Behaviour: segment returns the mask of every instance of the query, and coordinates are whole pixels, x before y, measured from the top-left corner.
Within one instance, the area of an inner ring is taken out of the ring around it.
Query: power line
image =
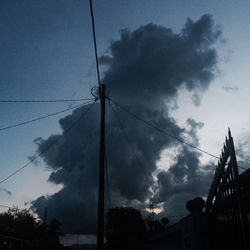
[[[12,207],[0,204],[0,207],[6,208],[10,208]]]
[[[237,163],[238,167],[239,168],[243,170],[245,170],[249,169],[241,166],[240,167]]]
[[[239,161],[237,161],[237,163],[238,167],[244,170],[248,170],[250,168],[248,167],[249,168],[243,167],[238,165],[238,162],[246,163],[249,167],[250,165],[248,162],[241,160]]]
[[[140,121],[152,128],[155,129],[161,133],[178,141],[197,150],[214,158],[219,159],[221,158],[208,152],[200,148],[185,141],[184,140],[170,134],[157,127],[157,126],[152,124],[147,121],[146,121],[140,117],[130,111],[116,102],[109,98],[113,103],[135,118]],[[247,168],[243,167],[238,165],[239,168],[245,170],[247,170]]]
[[[93,100],[93,98],[82,98],[78,99],[63,99],[51,100],[53,99],[49,100],[0,100],[0,103],[55,103],[72,102],[89,101]]]
[[[15,124],[0,128],[0,131],[2,131],[17,127],[31,123],[44,119],[60,114],[66,112],[80,107],[89,103],[84,103],[86,104],[82,104],[71,107],[63,110],[59,111],[43,116],[29,120]]]
[[[204,150],[194,145],[187,142],[180,138],[166,132],[155,125],[147,121],[135,114],[130,111],[126,108],[122,106],[116,102],[114,100],[110,99],[114,104],[127,113],[131,116],[142,122],[148,126],[167,136],[172,138],[190,147],[194,148],[194,149],[210,156],[217,159],[219,159],[221,158]]]
[[[110,104],[111,108],[113,112],[120,127],[121,131],[122,131],[127,142],[130,148],[133,153],[138,164],[141,168],[148,182],[150,187],[152,188],[153,192],[155,191],[154,187],[151,185],[151,181],[149,176],[146,171],[143,165],[139,159],[137,155],[136,151],[133,146],[125,130],[119,117],[117,113],[113,107],[111,103]]]
[[[97,48],[96,36],[95,27],[95,23],[93,11],[92,0],[89,0],[90,11],[91,15],[92,27],[92,31],[94,47],[95,56],[96,66],[97,76],[98,80],[99,92],[99,97],[101,94],[101,82],[100,77],[99,64]]]
[[[35,161],[45,153],[52,147],[62,139],[65,135],[66,134],[82,119],[84,115],[86,115],[89,110],[91,109],[95,102],[90,103],[92,104],[87,104],[90,105],[81,115],[69,128],[65,130],[63,134],[59,137],[46,148],[38,153],[36,156],[32,157],[32,159],[27,163],[21,167],[16,170],[12,173],[0,181],[0,184],[6,181],[28,166]]]

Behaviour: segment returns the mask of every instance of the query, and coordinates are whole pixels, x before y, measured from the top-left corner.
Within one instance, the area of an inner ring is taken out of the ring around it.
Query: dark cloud
[[[192,151],[184,145],[176,157],[176,162],[170,167],[168,171],[163,171],[159,173],[157,177],[158,181],[159,191],[159,200],[165,202],[166,210],[169,217],[178,215],[186,213],[185,206],[186,201],[197,196],[206,196],[208,192],[209,187],[211,183],[215,167],[212,163],[208,165],[202,165],[199,160],[199,153]]]
[[[183,86],[198,97],[206,89],[213,78],[217,60],[216,50],[212,47],[221,33],[215,29],[211,16],[205,14],[196,22],[188,19],[181,32],[177,35],[172,30],[152,23],[141,27],[134,31],[122,30],[120,39],[111,43],[109,54],[101,58],[106,70],[102,82],[107,84],[111,98],[125,106],[135,113],[171,134],[179,136],[189,133],[189,137],[197,144],[196,130],[203,125],[189,118],[187,130],[178,126],[173,118],[169,116],[170,103],[176,100],[179,88]],[[50,182],[63,185],[62,189],[53,195],[47,197],[43,196],[33,202],[33,207],[40,215],[46,205],[49,209],[49,216],[58,218],[64,225],[67,231],[81,231],[87,233],[95,231],[95,226],[97,210],[97,191],[99,134],[99,105],[95,105],[89,113],[68,133],[64,133],[81,115],[85,108],[78,109],[59,121],[62,131],[62,135],[52,135],[46,140],[39,138],[36,142],[40,152],[58,138],[63,137],[55,146],[44,155],[44,160],[52,172],[49,178]],[[107,154],[112,201],[114,205],[134,205],[142,208],[146,198],[149,198],[152,194],[150,187],[153,183],[152,173],[156,170],[156,163],[160,158],[161,152],[166,148],[175,146],[176,142],[170,138],[164,137],[156,131],[147,127],[120,110],[117,111],[131,143],[147,173],[149,177],[146,177],[135,158],[109,106],[107,112]],[[176,158],[176,163],[166,172],[162,172],[158,174],[159,193],[157,195],[164,201],[168,201],[176,195],[181,195],[184,191],[190,195],[205,194],[209,179],[209,172],[200,168],[199,154],[185,147],[180,147],[180,151]]]
[[[237,159],[238,166],[240,167],[239,170],[239,172],[241,172],[245,169],[249,169],[250,167],[250,135],[245,133],[243,133],[243,134],[239,140],[235,143],[235,148]]]
[[[182,216],[188,213],[185,206],[187,201],[197,196],[205,197],[207,195],[212,179],[215,167],[214,163],[211,162],[210,164],[204,165],[200,162],[201,153],[192,151],[188,146],[183,146],[179,148],[179,151],[174,158],[174,163],[169,167],[168,171],[163,171],[157,174],[158,186],[158,196],[156,200],[160,202],[164,201],[164,211],[166,211],[169,217],[173,221],[175,221]],[[185,133],[189,136],[189,141],[191,141],[193,145],[199,146],[199,143],[197,135],[197,131],[203,127],[203,123],[194,121],[194,119],[190,118],[187,121],[187,125]]]
[[[213,24],[210,15],[203,15],[196,23],[188,19],[180,34],[176,34],[170,29],[158,25],[150,24],[141,27],[133,32],[126,30],[121,31],[121,40],[116,41],[111,44],[110,52],[111,56],[105,56],[105,61],[110,68],[106,73],[103,81],[108,84],[110,88],[111,94],[115,94],[117,98],[125,101],[142,102],[143,106],[147,100],[149,105],[154,105],[169,98],[175,97],[180,86],[185,85],[189,91],[195,90],[197,95],[199,91],[205,90],[208,86],[214,75],[214,71],[217,60],[216,51],[211,47],[221,32],[212,30]]]
[[[234,91],[232,92],[237,91],[239,90],[239,87],[235,85],[236,86],[223,86],[223,89],[229,92],[230,92]]]

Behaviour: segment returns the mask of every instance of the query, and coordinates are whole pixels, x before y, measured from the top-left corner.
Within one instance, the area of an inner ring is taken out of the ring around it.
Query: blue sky
[[[250,133],[249,99],[250,87],[249,77],[250,51],[249,43],[250,39],[249,22],[250,1],[202,1],[165,1],[141,0],[135,1],[107,0],[105,1],[94,1],[94,6],[96,21],[96,30],[99,55],[107,52],[111,41],[119,37],[119,30],[126,28],[135,29],[142,25],[152,22],[171,28],[176,32],[180,31],[187,17],[196,20],[202,15],[207,13],[213,15],[214,22],[221,27],[224,39],[216,44],[219,55],[218,73],[208,91],[204,92],[200,106],[194,106],[190,96],[185,90],[180,91],[178,102],[179,108],[172,113],[180,125],[185,126],[185,121],[189,116],[205,124],[199,132],[200,146],[204,149],[218,155],[229,125],[231,128],[236,144],[246,135]],[[87,0],[36,0],[12,1],[2,0],[0,8],[0,99],[54,99],[90,97],[90,88],[96,84],[96,79],[89,8]],[[63,115],[20,127],[0,132],[1,149],[0,154],[0,176],[4,177],[27,162],[27,157],[33,155],[36,149],[33,140],[38,137],[46,138],[52,134],[60,132],[58,120]],[[24,202],[28,202],[43,194],[52,193],[60,188],[46,181],[50,172],[41,160],[37,166],[30,166],[0,186],[13,192],[11,196],[1,192],[1,199],[0,204],[24,206]],[[69,103],[63,104],[0,104],[1,123],[2,127],[51,113],[69,107]],[[211,160],[205,157],[204,161]]]

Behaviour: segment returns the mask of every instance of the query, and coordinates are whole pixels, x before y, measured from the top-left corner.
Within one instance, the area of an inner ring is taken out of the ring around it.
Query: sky
[[[250,50],[249,46],[250,32],[248,28],[250,5],[249,1],[161,1],[141,0],[135,1],[107,0],[105,1],[93,1],[95,15],[98,52],[102,58],[101,73],[103,81],[108,85],[110,95],[135,112],[153,121],[175,135],[182,136],[212,154],[219,155],[229,126],[230,126],[238,153],[247,168],[250,131],[249,100],[250,87],[249,78]],[[87,0],[36,0],[12,1],[2,0],[0,8],[0,100],[23,100],[89,98],[91,88],[97,84],[89,7]],[[97,165],[95,155],[98,138],[98,107],[94,106],[85,124],[84,122],[55,149],[7,181],[1,184],[0,189],[1,204],[11,206],[28,207],[32,204],[41,212],[46,205],[53,216],[60,208],[62,217],[73,211],[89,213],[96,204],[94,197],[96,186],[94,178],[98,172],[86,168],[86,173],[78,169],[80,162],[92,167]],[[159,137],[151,131],[131,121],[129,117],[117,110],[129,135],[133,135],[132,142],[146,167],[159,188],[156,199],[164,201],[163,206],[169,215],[191,195],[196,194],[195,189],[201,185],[200,180],[207,180],[208,186],[215,160],[178,144],[167,138]],[[54,140],[54,135],[66,130],[70,123],[79,117],[79,110],[71,114],[72,111],[12,129],[0,131],[0,176],[3,178],[28,162],[30,157]],[[108,153],[110,161],[111,183],[113,190],[113,200],[115,204],[143,206],[143,201],[152,195],[141,170],[137,169],[135,160],[112,116],[112,110],[108,109],[108,119],[110,123]],[[18,103],[0,103],[1,127],[0,128],[65,109],[79,103]],[[133,175],[141,181],[141,186],[133,181],[128,189],[128,180]],[[65,209],[65,203],[72,203],[76,200],[80,201],[76,207]],[[178,178],[193,191],[183,196],[183,189],[188,188]],[[207,41],[199,41],[199,34],[203,34]],[[71,181],[76,179],[77,190]],[[173,218],[183,214],[183,208],[181,214],[172,214]],[[196,34],[193,28],[200,27]],[[91,155],[92,160],[87,159],[86,155]],[[193,182],[189,177],[198,179]],[[199,62],[198,66],[194,64],[195,60]],[[83,233],[89,231],[83,227]],[[80,151],[79,145],[85,149]],[[117,170],[114,166],[122,167]],[[81,204],[87,205],[82,209]]]

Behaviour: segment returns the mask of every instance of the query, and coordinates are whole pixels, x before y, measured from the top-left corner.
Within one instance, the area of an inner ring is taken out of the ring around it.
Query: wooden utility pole
[[[98,204],[98,214],[97,235],[97,249],[99,250],[103,250],[104,248],[104,196],[104,190],[105,188],[104,183],[105,155],[105,110],[106,92],[106,88],[105,84],[102,84],[100,90],[101,115],[100,137],[100,141],[99,170],[99,183]]]
[[[45,208],[43,222],[43,224],[46,225],[47,223],[47,212],[48,208],[46,206]]]

